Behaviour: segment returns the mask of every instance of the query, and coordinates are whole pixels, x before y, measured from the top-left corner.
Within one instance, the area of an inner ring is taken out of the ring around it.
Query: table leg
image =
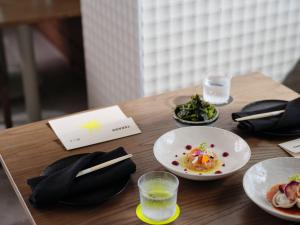
[[[29,25],[21,25],[17,27],[17,31],[19,47],[21,60],[21,67],[23,79],[23,83],[25,100],[25,104],[28,116],[29,122],[37,121],[41,119],[41,112],[39,95],[37,74],[34,54],[33,41],[32,33],[31,29]]]
[[[6,128],[8,128],[12,127],[12,122],[10,104],[9,90],[8,83],[7,68],[5,55],[5,51],[4,47],[2,31],[0,29],[0,97],[2,100],[3,113],[4,117],[4,121]]]

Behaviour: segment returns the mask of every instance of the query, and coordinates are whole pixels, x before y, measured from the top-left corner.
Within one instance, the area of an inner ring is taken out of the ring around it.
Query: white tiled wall
[[[139,44],[138,2],[135,0],[82,0],[81,5],[84,40],[86,71],[88,90],[88,94],[89,106],[105,105],[140,97],[142,92],[141,70]]]
[[[300,55],[300,0],[295,0],[82,0],[82,8],[86,63],[90,105],[110,104],[144,95],[150,95],[201,83],[203,77],[207,71],[217,71],[234,75],[244,74],[255,71],[261,71],[277,80],[281,81],[298,60]]]

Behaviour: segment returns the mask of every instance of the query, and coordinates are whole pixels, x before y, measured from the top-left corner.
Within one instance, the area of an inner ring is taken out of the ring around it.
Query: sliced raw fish
[[[296,204],[297,200],[298,199],[296,199],[292,201],[289,199],[287,197],[283,192],[282,194],[279,190],[274,196],[272,200],[272,204],[276,207],[283,208],[290,208],[294,206]]]

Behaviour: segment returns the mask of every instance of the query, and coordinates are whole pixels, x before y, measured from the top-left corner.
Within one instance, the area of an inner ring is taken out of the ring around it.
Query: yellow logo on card
[[[102,128],[102,124],[98,121],[94,119],[95,120],[91,120],[82,125],[81,128],[86,129],[91,133],[96,130],[98,130]]]

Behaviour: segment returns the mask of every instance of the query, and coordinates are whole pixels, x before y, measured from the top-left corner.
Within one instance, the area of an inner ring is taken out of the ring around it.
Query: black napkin
[[[235,120],[238,118],[252,115],[262,113],[270,112],[280,110],[285,110],[285,112],[281,115],[264,118],[251,120],[241,121],[238,126],[241,129],[253,132],[267,131],[271,130],[274,131],[283,130],[287,130],[300,127],[300,98],[297,98],[289,102],[284,102],[272,107],[262,110],[258,110],[249,112],[245,111],[234,113],[232,113],[232,119]]]
[[[76,178],[77,173],[82,170],[107,161],[127,154],[123,148],[120,147],[108,153],[100,152],[96,152],[83,155],[76,161],[63,167],[47,173],[46,175],[28,179],[27,183],[29,184],[32,190],[32,193],[29,200],[32,205],[38,208],[48,207],[63,200],[82,195],[92,192],[94,190],[98,190],[110,188],[110,187],[119,183],[120,179],[129,178],[130,174],[135,172],[136,166],[132,160],[128,159],[97,171]]]

